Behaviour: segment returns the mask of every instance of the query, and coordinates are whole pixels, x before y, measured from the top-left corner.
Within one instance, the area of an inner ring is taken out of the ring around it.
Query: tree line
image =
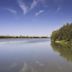
[[[0,39],[9,38],[49,38],[46,36],[0,36]]]
[[[59,41],[63,40],[67,41],[72,42],[72,23],[68,23],[64,25],[64,26],[57,30],[52,32],[52,33],[51,37],[52,41]]]

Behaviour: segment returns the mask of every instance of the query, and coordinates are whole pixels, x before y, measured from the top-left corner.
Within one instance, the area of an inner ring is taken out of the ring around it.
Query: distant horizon
[[[12,34],[11,33],[9,34],[0,34],[0,36],[42,36],[51,37],[52,32],[58,29],[63,26],[62,24],[61,26],[55,29],[49,34],[14,34],[16,33]],[[64,22],[64,26],[66,24],[68,23],[72,23],[72,22],[67,22],[65,24]]]
[[[39,37],[50,37],[52,35],[0,35],[1,36],[25,36],[28,37],[26,36],[32,37],[36,37],[34,36]]]
[[[12,33],[8,34],[0,34],[0,36],[44,36],[51,37],[52,32],[58,29],[64,25],[68,23],[72,23],[72,22],[67,22],[62,25],[58,27],[51,32],[46,34],[36,34],[38,33],[32,34],[28,34],[16,33],[10,34]]]

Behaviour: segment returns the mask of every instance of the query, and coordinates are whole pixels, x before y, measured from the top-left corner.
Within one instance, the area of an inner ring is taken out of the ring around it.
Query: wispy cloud
[[[25,14],[29,11],[29,7],[22,1],[24,0],[18,0],[19,7],[21,8],[24,14]]]
[[[44,13],[44,10],[41,10],[35,14],[35,16],[39,16],[40,14]]]
[[[56,12],[59,12],[61,9],[61,7],[57,7]]]
[[[42,3],[44,6],[48,6],[44,3],[46,3],[46,0],[33,0],[32,4],[31,5],[31,9],[37,6],[38,3]]]
[[[28,12],[36,7],[38,3],[41,3],[47,0],[33,0],[30,6],[27,5],[24,1],[25,0],[17,0],[19,5],[19,6],[23,12],[24,15],[28,13]],[[39,14],[43,12],[44,11],[40,11]]]
[[[37,6],[38,1],[37,0],[33,0],[32,4],[31,5],[30,9],[32,9]]]
[[[13,14],[17,14],[17,11],[13,9],[9,8],[4,8],[7,10],[11,13]]]

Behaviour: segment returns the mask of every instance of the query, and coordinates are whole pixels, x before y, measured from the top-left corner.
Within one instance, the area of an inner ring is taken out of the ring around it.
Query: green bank
[[[52,42],[59,43],[63,45],[64,44],[68,44],[72,45],[72,23],[68,23],[64,25],[64,26],[57,30],[52,32],[51,39]]]

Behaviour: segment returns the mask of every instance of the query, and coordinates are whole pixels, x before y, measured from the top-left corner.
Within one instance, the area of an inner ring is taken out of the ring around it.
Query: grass
[[[68,42],[64,40],[59,40],[61,41],[55,41],[55,43],[58,43],[62,45],[68,44]]]

